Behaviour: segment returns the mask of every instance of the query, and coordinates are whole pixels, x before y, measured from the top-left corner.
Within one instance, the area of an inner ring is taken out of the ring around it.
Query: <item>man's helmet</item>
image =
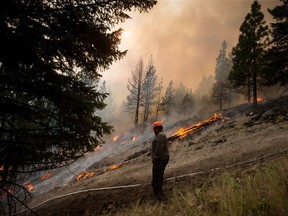
[[[163,127],[161,122],[156,121],[156,122],[153,123],[153,129],[156,127],[162,126]]]

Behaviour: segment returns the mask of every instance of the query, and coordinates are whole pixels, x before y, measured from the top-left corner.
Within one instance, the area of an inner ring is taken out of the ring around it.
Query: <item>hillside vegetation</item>
[[[64,187],[60,187],[39,196],[35,196],[29,206],[40,215],[48,216],[79,215],[93,216],[98,215],[204,215],[287,215],[288,189],[287,171],[288,167],[288,133],[288,96],[272,101],[267,101],[260,104],[258,110],[252,112],[248,105],[243,105],[223,111],[222,115],[229,117],[228,121],[214,123],[198,131],[195,131],[184,139],[173,141],[170,146],[170,160],[165,173],[164,191],[167,199],[160,203],[155,200],[150,186],[151,176],[151,163],[149,153],[150,144],[140,144],[116,153],[112,156],[102,159],[108,164],[121,161],[126,163],[117,169],[99,173],[89,178],[72,182]],[[120,189],[119,186],[127,186]]]
[[[127,207],[106,215],[128,216],[127,215],[135,216],[150,215],[165,215],[170,216],[181,215],[212,215],[216,216],[231,215],[235,216],[248,215],[288,215],[288,178],[287,174],[288,170],[288,157],[286,156],[266,163],[259,166],[244,170],[225,172],[219,176],[210,178],[196,186],[188,185],[175,187],[168,195],[170,197],[165,201],[161,203],[153,203],[150,201],[133,203]],[[86,214],[90,216],[95,214]]]

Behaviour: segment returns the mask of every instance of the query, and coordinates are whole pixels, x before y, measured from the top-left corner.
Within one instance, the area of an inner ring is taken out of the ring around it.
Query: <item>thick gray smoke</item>
[[[103,79],[106,80],[114,100],[114,105],[121,105],[123,100],[125,100],[128,93],[126,86],[127,81],[139,60],[141,56],[145,64],[148,62],[150,56],[153,55],[154,63],[156,67],[158,77],[163,78],[165,89],[171,79],[177,87],[181,82],[189,89],[195,90],[205,74],[208,77],[215,74],[216,59],[224,39],[228,45],[227,51],[230,51],[237,43],[240,31],[238,31],[245,17],[250,11],[253,0],[160,0],[154,8],[148,13],[131,13],[131,19],[120,25],[124,30],[121,46],[123,50],[129,50],[126,57],[112,66],[111,69],[103,73]],[[272,19],[270,14],[267,12],[267,8],[273,8],[281,2],[277,0],[258,0],[262,6],[261,10],[265,15],[265,19],[267,24],[271,23]]]

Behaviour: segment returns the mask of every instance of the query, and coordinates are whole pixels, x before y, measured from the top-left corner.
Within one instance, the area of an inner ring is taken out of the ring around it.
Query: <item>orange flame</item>
[[[92,177],[96,172],[88,172],[84,171],[83,173],[79,174],[76,178],[77,181],[79,181],[79,180]]]
[[[0,167],[0,171],[3,171],[5,168],[5,166],[3,165],[1,166]],[[13,166],[9,166],[8,168],[8,172],[9,171],[13,170]]]
[[[199,122],[189,127],[185,128],[180,128],[177,132],[172,135],[172,137],[176,138],[176,137],[181,139],[185,138],[188,134],[204,126],[205,125],[212,123],[220,119],[222,120],[222,122],[228,119],[228,117],[221,116],[223,115],[219,113],[215,113],[212,117],[208,119],[201,122]]]
[[[134,134],[132,139],[133,143],[136,139],[137,138],[135,134]]]
[[[85,175],[85,173],[82,173],[80,174],[76,177],[77,182],[78,181],[84,177]]]
[[[124,163],[119,163],[121,164],[116,164],[112,165],[109,167],[105,169],[105,171],[109,171],[117,169],[124,165]]]
[[[97,145],[94,149],[94,151],[98,151],[102,149],[102,147],[98,145],[98,147]]]
[[[45,173],[47,174],[43,174],[41,177],[42,180],[44,180],[49,178],[54,174],[50,173]]]
[[[261,97],[257,97],[256,101],[257,99],[257,102],[261,102],[265,101],[265,99]],[[252,102],[253,104],[254,99],[252,96],[250,99],[251,104]]]
[[[30,191],[34,189],[35,187],[31,184],[27,185],[26,188]]]
[[[118,140],[119,136],[120,135],[115,135],[112,139],[113,142],[116,142]]]

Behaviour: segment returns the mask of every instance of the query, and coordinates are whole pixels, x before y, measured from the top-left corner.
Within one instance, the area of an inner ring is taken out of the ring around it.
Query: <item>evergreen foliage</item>
[[[159,102],[157,102],[157,96],[160,97],[163,86],[162,79],[158,84],[158,78],[156,74],[156,69],[153,60],[152,56],[151,56],[148,63],[146,67],[144,67],[143,59],[140,59],[137,65],[135,70],[131,72],[132,77],[128,81],[127,87],[129,92],[126,102],[124,104],[126,111],[134,115],[134,127],[135,129],[139,128],[139,121],[142,116],[143,125],[145,126],[149,120],[149,116],[151,113],[154,105],[159,106]]]
[[[212,99],[215,103],[219,104],[219,109],[222,110],[224,101],[226,101],[230,104],[230,86],[230,82],[228,79],[228,77],[232,67],[232,60],[227,57],[227,53],[226,52],[227,48],[227,44],[225,40],[222,43],[222,47],[219,52],[219,54],[216,60],[215,78],[216,82],[213,86]]]
[[[142,104],[143,108],[143,124],[145,125],[148,121],[149,114],[151,113],[151,109],[153,104],[155,104],[155,101],[157,94],[158,89],[157,84],[157,80],[158,78],[156,74],[156,69],[153,62],[152,55],[148,63],[148,65],[146,71],[146,73],[143,84]]]
[[[196,97],[200,98],[204,96],[207,97],[209,94],[209,98],[211,95],[211,91],[213,84],[215,81],[214,76],[210,75],[208,77],[205,75],[204,75],[201,80],[197,88],[195,89],[194,94]]]
[[[105,107],[104,100],[108,94],[98,92],[95,85],[101,76],[99,72],[103,71],[109,68],[113,61],[121,59],[127,52],[117,49],[120,42],[121,29],[115,31],[111,30],[116,24],[130,18],[126,12],[135,9],[145,13],[157,3],[152,0],[115,0],[103,1],[87,0],[53,1],[34,0],[28,1],[2,0],[0,10],[0,117],[0,213],[3,214],[15,212],[17,201],[24,205],[27,197],[27,191],[21,184],[21,178],[31,178],[23,174],[60,167],[73,162],[102,143],[101,137],[111,132],[112,128],[99,117],[94,112]],[[21,196],[21,189],[26,195]],[[5,208],[9,203],[9,209]]]
[[[155,118],[157,121],[159,113],[162,109],[162,105],[161,103],[163,96],[163,79],[161,79],[159,83],[158,81],[156,92],[156,111]]]
[[[175,105],[175,90],[173,86],[173,82],[172,79],[169,83],[168,87],[167,87],[163,98],[162,99],[161,105],[162,109],[163,110],[165,115],[168,116],[172,113],[174,105]]]
[[[175,89],[175,93],[174,104],[175,102],[174,108],[173,108],[175,112],[179,115],[183,112],[183,105],[182,107],[183,100],[186,95],[188,90],[186,88],[183,84],[184,83],[180,83],[178,87]]]
[[[233,48],[232,53],[233,57],[233,63],[232,70],[229,77],[235,87],[240,87],[244,88],[247,95],[248,102],[250,103],[252,94],[253,96],[253,105],[257,106],[257,91],[259,80],[262,76],[263,72],[264,56],[268,43],[268,33],[269,35],[268,26],[265,24],[264,15],[261,11],[261,6],[257,0],[252,3],[251,7],[251,11],[246,15],[245,19],[240,28],[241,33],[239,37],[237,45]]]
[[[181,106],[181,110],[183,115],[190,116],[192,115],[194,107],[195,107],[195,100],[192,93],[186,93],[182,101]]]
[[[272,15],[276,22],[271,24],[272,30],[272,45],[268,51],[266,57],[267,63],[266,61],[266,66],[264,72],[265,84],[270,85],[279,84],[283,86],[288,84],[288,0],[280,0],[282,4],[272,9],[268,9],[269,13]]]

